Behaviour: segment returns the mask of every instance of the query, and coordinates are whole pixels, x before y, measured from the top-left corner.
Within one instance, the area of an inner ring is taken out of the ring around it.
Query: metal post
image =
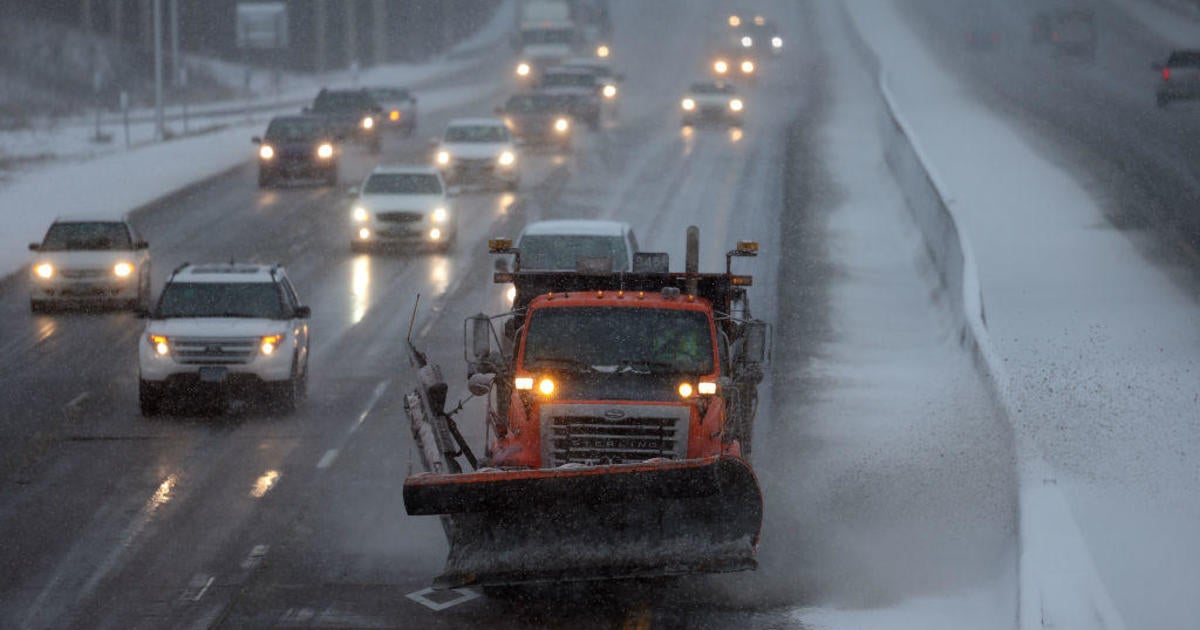
[[[358,59],[358,48],[357,19],[356,2],[350,1],[342,3],[345,13],[345,36],[346,58],[349,65],[357,78]]]
[[[171,55],[171,67],[172,85],[176,87],[180,87],[180,74],[181,62],[180,58],[179,25],[179,13],[178,0],[170,0],[169,13],[171,34],[170,34],[172,50]]]
[[[128,151],[131,143],[130,138],[129,101],[128,93],[122,90],[120,93],[120,105],[122,112],[125,146]]]
[[[314,70],[318,73],[323,73],[326,69],[327,65],[326,54],[327,45],[326,38],[326,11],[325,0],[315,0],[313,9],[314,11],[314,43],[315,51]]]
[[[153,0],[153,22],[155,89],[155,120],[156,138],[162,141],[165,137],[165,126],[163,92],[163,81],[162,0]]]
[[[376,66],[386,62],[388,57],[388,13],[386,0],[374,0],[372,9],[373,45],[373,60]]]

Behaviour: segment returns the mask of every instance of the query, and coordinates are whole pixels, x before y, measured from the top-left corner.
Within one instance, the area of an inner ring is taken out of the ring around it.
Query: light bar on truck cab
[[[494,238],[488,240],[489,253],[494,254],[508,254],[513,253],[512,248],[512,239],[508,238]]]
[[[757,255],[758,251],[758,241],[738,241],[736,248],[740,255]]]
[[[737,286],[752,286],[753,282],[752,276],[746,275],[736,275],[732,276],[730,280],[732,285]]]

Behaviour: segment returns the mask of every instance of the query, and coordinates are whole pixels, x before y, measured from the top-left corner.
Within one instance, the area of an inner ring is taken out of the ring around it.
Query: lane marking
[[[318,462],[316,466],[319,469],[324,469],[329,467],[337,457],[339,450],[335,448],[327,451]]]
[[[91,397],[91,392],[84,391],[78,395],[70,401],[64,405],[68,408],[76,408],[85,401]]]
[[[422,590],[407,594],[406,597],[436,612],[444,610],[462,604],[480,597],[480,593],[470,588],[457,588],[446,591],[436,591],[431,587]],[[429,596],[435,594],[440,595],[448,593],[455,593],[459,596],[441,602],[430,599]]]
[[[366,406],[350,429],[350,433],[355,433],[372,411],[386,390],[389,382],[385,380],[378,383],[375,388]]]
[[[260,544],[254,546],[247,557],[240,563],[241,569],[249,571],[255,569],[262,563],[270,548],[268,544]]]
[[[203,597],[214,582],[215,580],[215,576],[210,576],[204,583],[202,588],[199,591],[192,599],[193,602],[199,602]]]

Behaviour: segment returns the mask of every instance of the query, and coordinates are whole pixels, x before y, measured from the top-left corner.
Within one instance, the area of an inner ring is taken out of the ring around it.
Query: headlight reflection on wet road
[[[352,267],[352,277],[351,281],[352,301],[351,324],[357,324],[364,318],[370,303],[370,282],[371,278],[370,269],[371,258],[367,255],[359,255],[354,261]]]

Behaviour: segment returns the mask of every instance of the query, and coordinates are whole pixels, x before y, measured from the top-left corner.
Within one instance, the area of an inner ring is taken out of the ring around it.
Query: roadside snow
[[[1046,623],[1058,628],[1122,627],[1122,618],[1132,628],[1193,628],[1200,615],[1200,601],[1193,596],[1200,583],[1200,539],[1194,534],[1200,522],[1200,426],[1196,404],[1200,399],[1200,319],[1195,300],[1139,254],[1130,235],[1112,228],[1093,197],[1055,162],[1037,154],[1022,137],[1024,130],[996,116],[953,81],[905,24],[896,2],[846,3],[869,42],[888,63],[893,93],[949,190],[950,202],[973,245],[985,297],[990,338],[1008,376],[1005,391],[1019,439],[1034,445],[1024,472],[1039,483],[1021,504],[1038,512],[1042,547],[1024,549],[1023,560],[1037,564],[1038,588],[1060,618],[1043,610],[1024,610],[1027,628]],[[1094,579],[1104,585],[1118,612],[1110,615],[1102,599],[1079,604],[1080,592],[1060,593],[1061,579],[1085,586]],[[1040,501],[1061,492],[1069,510],[1048,509]],[[1077,522],[1086,547],[1073,551],[1069,529]],[[1038,454],[1046,458],[1049,468],[1039,469]],[[1088,576],[1091,555],[1098,575]]]

